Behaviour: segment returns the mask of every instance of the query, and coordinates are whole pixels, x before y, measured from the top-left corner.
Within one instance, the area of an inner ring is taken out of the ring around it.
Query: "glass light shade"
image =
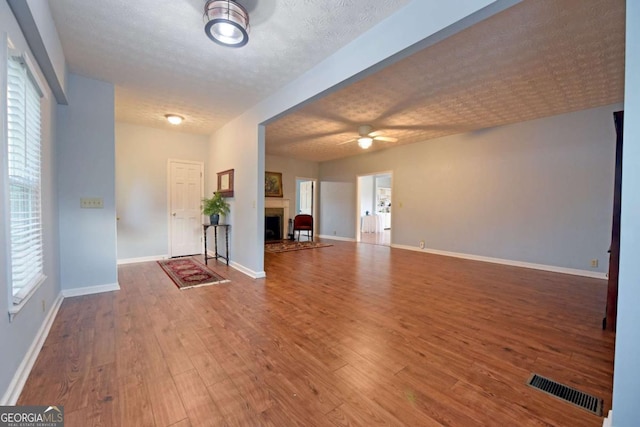
[[[183,117],[173,114],[168,114],[164,117],[173,125],[179,125],[184,119]]]
[[[371,147],[373,140],[371,137],[362,137],[358,139],[358,145],[363,149],[367,149],[370,147]]]
[[[240,47],[246,45],[248,41],[249,20],[249,16],[246,10],[239,4],[231,0],[209,0],[205,6],[205,19],[208,21],[205,26],[205,31],[208,37],[216,43],[224,46],[235,47]]]

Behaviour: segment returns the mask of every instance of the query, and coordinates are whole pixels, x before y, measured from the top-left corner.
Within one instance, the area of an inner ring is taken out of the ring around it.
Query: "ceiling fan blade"
[[[398,138],[393,137],[377,136],[373,139],[377,141],[390,142],[397,142],[398,140]]]
[[[375,131],[373,132],[371,132],[366,135],[372,138],[375,138],[383,135],[385,133],[381,131]]]
[[[405,125],[407,126],[398,125],[382,126],[387,130],[393,130],[410,131],[414,130],[421,131],[449,131],[469,129],[474,129],[473,124],[466,125],[458,124],[445,124],[447,125],[439,124],[426,124],[424,125]]]

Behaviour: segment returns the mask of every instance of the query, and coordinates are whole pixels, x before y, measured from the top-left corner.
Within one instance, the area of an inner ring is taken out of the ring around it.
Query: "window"
[[[23,56],[10,56],[7,62],[7,159],[10,232],[9,236],[10,270],[10,282],[12,287],[13,305],[17,306],[45,279],[43,268],[43,249],[41,207],[41,149],[40,102],[42,93]]]

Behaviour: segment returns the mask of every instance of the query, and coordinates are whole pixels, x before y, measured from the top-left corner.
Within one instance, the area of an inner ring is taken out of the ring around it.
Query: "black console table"
[[[229,230],[230,224],[203,224],[204,246],[204,258],[206,265],[209,259],[216,259],[221,258],[225,260],[227,265],[229,265]],[[207,231],[209,227],[213,227],[214,231],[215,256],[211,257],[208,256],[207,247]],[[218,254],[218,228],[223,228],[225,235],[225,243],[226,249],[225,256]]]

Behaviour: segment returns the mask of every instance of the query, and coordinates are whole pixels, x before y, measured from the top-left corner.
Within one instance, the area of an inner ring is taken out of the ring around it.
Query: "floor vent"
[[[603,400],[596,397],[559,383],[536,374],[532,374],[527,384],[532,387],[540,390],[548,394],[564,400],[599,416],[602,416],[602,412]]]

